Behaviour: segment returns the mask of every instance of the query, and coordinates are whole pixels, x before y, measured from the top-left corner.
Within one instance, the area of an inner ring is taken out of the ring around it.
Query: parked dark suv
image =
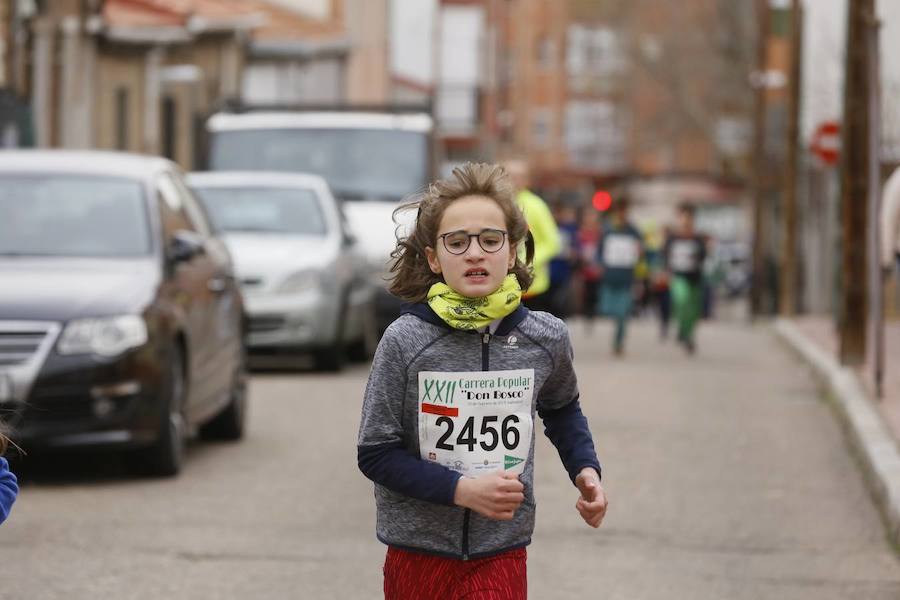
[[[129,450],[136,464],[155,474],[172,475],[180,470],[185,438],[195,431],[219,438],[236,439],[243,435],[245,408],[244,322],[242,298],[234,280],[230,255],[221,241],[214,237],[202,208],[184,183],[176,165],[161,158],[102,152],[0,151],[0,415],[8,422],[13,440],[25,448],[111,447]]]

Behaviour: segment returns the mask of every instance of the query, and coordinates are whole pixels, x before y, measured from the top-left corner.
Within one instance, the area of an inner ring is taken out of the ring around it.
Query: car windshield
[[[211,143],[211,168],[215,170],[267,170],[315,173],[325,178],[337,196],[347,200],[398,200],[420,189],[427,181],[428,146],[426,133],[380,129],[295,129],[246,130],[218,132],[213,135]]]
[[[67,175],[43,173],[39,175],[0,174],[0,255],[96,257],[119,257],[148,255],[151,251],[150,230],[144,194],[140,182],[121,178]]]
[[[316,194],[313,190],[299,188],[194,186],[194,190],[203,203],[216,230],[222,232],[252,232],[282,234],[295,234],[324,236],[328,229]]]

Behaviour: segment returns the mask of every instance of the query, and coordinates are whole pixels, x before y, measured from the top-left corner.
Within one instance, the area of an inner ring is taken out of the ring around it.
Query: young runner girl
[[[419,209],[411,234],[399,241],[394,254],[392,292],[411,303],[385,333],[376,353],[365,394],[358,440],[358,465],[375,484],[378,538],[388,546],[384,572],[384,594],[389,599],[526,599],[526,546],[530,543],[536,514],[533,490],[534,416],[536,411],[580,495],[575,508],[591,527],[599,527],[607,505],[591,435],[581,409],[566,325],[546,312],[530,312],[519,302],[532,277],[529,269],[516,252],[527,236],[527,226],[502,167],[468,163],[454,170],[452,178],[432,184],[419,200],[405,207]]]

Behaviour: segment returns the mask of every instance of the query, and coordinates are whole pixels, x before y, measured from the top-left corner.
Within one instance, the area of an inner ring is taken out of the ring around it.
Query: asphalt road
[[[900,599],[900,560],[886,542],[884,529],[828,405],[820,397],[810,374],[766,329],[726,323],[703,326],[698,355],[690,359],[671,343],[660,344],[650,323],[635,326],[624,359],[610,356],[610,328],[603,324],[588,337],[581,322],[572,325],[583,404],[595,434],[610,503],[608,517],[599,531],[584,526],[574,508],[576,496],[551,445],[539,434],[537,456],[538,527],[529,554],[529,585],[531,598],[680,599]],[[151,480],[132,477],[115,457],[91,455],[45,458],[32,467],[10,520],[0,528],[0,598],[17,600],[285,598],[346,599],[379,598],[384,547],[374,538],[374,506],[371,485],[355,467],[355,439],[367,367],[357,366],[337,375],[300,372],[255,374],[250,385],[251,412],[247,439],[237,444],[192,443],[184,472],[174,480]]]

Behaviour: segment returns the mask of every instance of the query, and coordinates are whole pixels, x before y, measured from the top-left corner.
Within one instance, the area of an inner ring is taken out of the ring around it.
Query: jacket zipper
[[[463,533],[462,542],[462,560],[468,560],[469,548],[469,533],[470,509],[466,509],[464,513]],[[492,337],[489,332],[485,332],[482,336],[482,371],[489,371],[489,343]]]
[[[462,560],[467,561],[469,558],[468,539],[468,535],[470,516],[471,512],[470,509],[465,509],[464,514],[463,532],[462,545]]]

